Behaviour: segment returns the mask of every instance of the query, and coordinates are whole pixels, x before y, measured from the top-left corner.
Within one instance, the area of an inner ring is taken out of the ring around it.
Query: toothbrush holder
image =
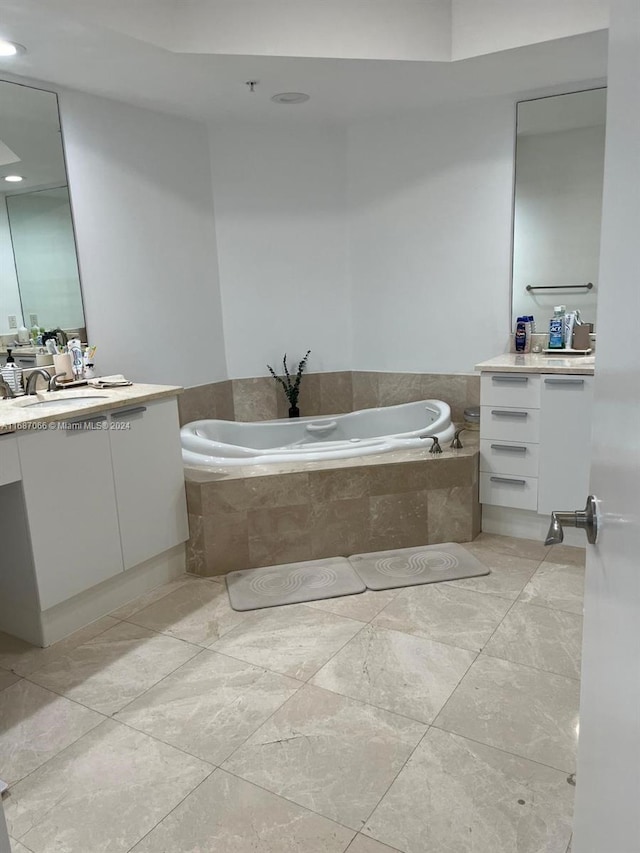
[[[73,381],[74,377],[73,370],[73,364],[71,356],[67,353],[53,355],[53,361],[55,374],[60,374],[64,373],[64,381]]]

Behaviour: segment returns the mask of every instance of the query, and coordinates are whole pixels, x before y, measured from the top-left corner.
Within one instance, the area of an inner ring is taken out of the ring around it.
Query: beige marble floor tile
[[[363,622],[369,622],[388,604],[395,598],[398,589],[377,591],[369,590],[357,595],[344,596],[316,601],[306,602],[306,606],[343,616]]]
[[[368,626],[355,637],[314,676],[311,683],[329,690],[426,723],[433,721],[476,657],[476,653],[448,645],[386,629]]]
[[[533,853],[564,853],[571,832],[572,788],[566,782],[565,774],[478,743],[431,728],[362,830],[407,853]]]
[[[113,721],[107,720],[12,788],[11,796],[5,803],[9,832],[37,853],[125,853],[161,820],[212,771],[211,766],[141,733]]]
[[[22,844],[18,841],[14,839],[10,838],[11,849],[11,853],[33,853],[30,851]]]
[[[300,682],[204,649],[197,657],[189,661],[118,713],[116,719],[213,764],[221,763],[300,687]]]
[[[181,577],[162,585],[139,597],[129,602],[112,612],[110,615],[115,618],[122,620],[127,619],[135,613],[156,602],[182,586],[191,579],[185,575]]]
[[[374,625],[424,637],[478,652],[488,640],[511,606],[511,602],[502,598],[454,588],[441,582],[403,589],[393,600],[373,621]]]
[[[579,700],[579,683],[575,680],[495,658],[479,656],[434,722],[435,726],[569,773],[575,770]]]
[[[516,603],[502,622],[485,648],[483,653],[570,677],[580,678],[582,638],[582,617],[572,613],[524,604]]]
[[[562,544],[552,546],[546,558],[546,562],[551,562],[556,564],[569,565],[573,565],[585,567],[586,563],[586,548],[571,546]]]
[[[11,672],[4,670],[0,670],[0,691],[1,691],[20,680],[19,676]]]
[[[446,582],[455,588],[472,590],[476,592],[496,595],[510,600],[515,601],[535,572],[540,564],[538,560],[529,560],[498,552],[482,547],[476,549],[472,543],[464,546],[478,559],[491,570],[490,574],[478,577]]]
[[[122,622],[102,634],[54,661],[31,675],[30,679],[42,686],[107,715],[113,714],[199,652],[198,647],[175,639],[157,634],[137,625]]]
[[[22,640],[7,634],[0,633],[0,665],[17,673],[26,676],[65,654],[80,645],[119,623],[116,619],[106,616],[73,633],[68,637],[46,648],[36,647]]]
[[[534,559],[540,561],[544,560],[550,550],[550,546],[545,546],[541,541],[528,539],[505,536],[483,532],[471,543],[479,548],[485,548],[510,555],[528,559]]]
[[[221,770],[216,770],[143,840],[133,849],[132,853],[343,853],[353,834],[350,830]]]
[[[0,693],[0,775],[4,781],[11,784],[23,778],[102,722],[104,718],[99,714],[25,680],[21,680]]]
[[[397,853],[397,848],[392,848],[364,835],[358,834],[348,849],[346,853]]]
[[[572,565],[558,565],[545,561],[536,572],[521,594],[520,600],[525,603],[552,608],[582,615],[583,611],[584,587],[584,568]]]
[[[251,613],[241,625],[212,645],[214,650],[291,677],[306,681],[363,627],[364,623],[301,605],[290,605]]]
[[[218,583],[198,579],[193,580],[156,602],[132,615],[129,621],[185,641],[207,646],[247,619],[247,614],[232,610],[229,603],[226,587]]]
[[[354,829],[359,829],[384,793],[426,730],[425,725],[311,686],[304,686],[225,763],[225,768],[238,775],[313,811]]]

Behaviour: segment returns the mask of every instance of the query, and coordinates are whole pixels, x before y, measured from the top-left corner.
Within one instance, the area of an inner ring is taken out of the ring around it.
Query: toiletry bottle
[[[5,366],[0,371],[2,378],[11,389],[15,395],[20,395],[23,393],[22,382],[22,369],[15,364],[11,349],[7,349],[7,357]]]
[[[23,322],[17,331],[17,339],[19,343],[24,344],[28,344],[30,340],[29,332]]]
[[[556,306],[554,309],[554,317],[550,320],[549,331],[549,349],[562,349],[564,345],[564,316],[565,306]]]
[[[517,317],[515,335],[515,351],[519,353],[523,353],[526,351],[527,341],[527,324],[525,316]]]

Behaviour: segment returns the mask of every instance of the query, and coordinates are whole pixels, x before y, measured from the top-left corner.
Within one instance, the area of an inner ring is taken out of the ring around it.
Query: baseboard
[[[75,631],[108,614],[117,608],[167,582],[174,579],[185,572],[185,546],[181,544],[78,595],[40,614],[41,628],[41,642],[36,643],[46,647],[64,638]],[[16,631],[11,631],[17,635],[34,642]]]
[[[482,504],[482,531],[491,533],[519,538],[525,538],[544,542],[547,534],[551,517],[531,511]],[[564,544],[586,547],[586,538],[584,532],[576,529],[564,529]]]

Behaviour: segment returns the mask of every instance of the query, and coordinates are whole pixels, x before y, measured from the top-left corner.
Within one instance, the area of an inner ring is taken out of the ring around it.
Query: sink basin
[[[108,399],[106,395],[82,395],[84,396],[62,397],[55,399],[49,399],[42,401],[36,401],[27,403],[21,402],[20,408],[29,408],[33,407],[46,408],[67,408],[72,409],[80,406],[92,404],[94,401]]]

